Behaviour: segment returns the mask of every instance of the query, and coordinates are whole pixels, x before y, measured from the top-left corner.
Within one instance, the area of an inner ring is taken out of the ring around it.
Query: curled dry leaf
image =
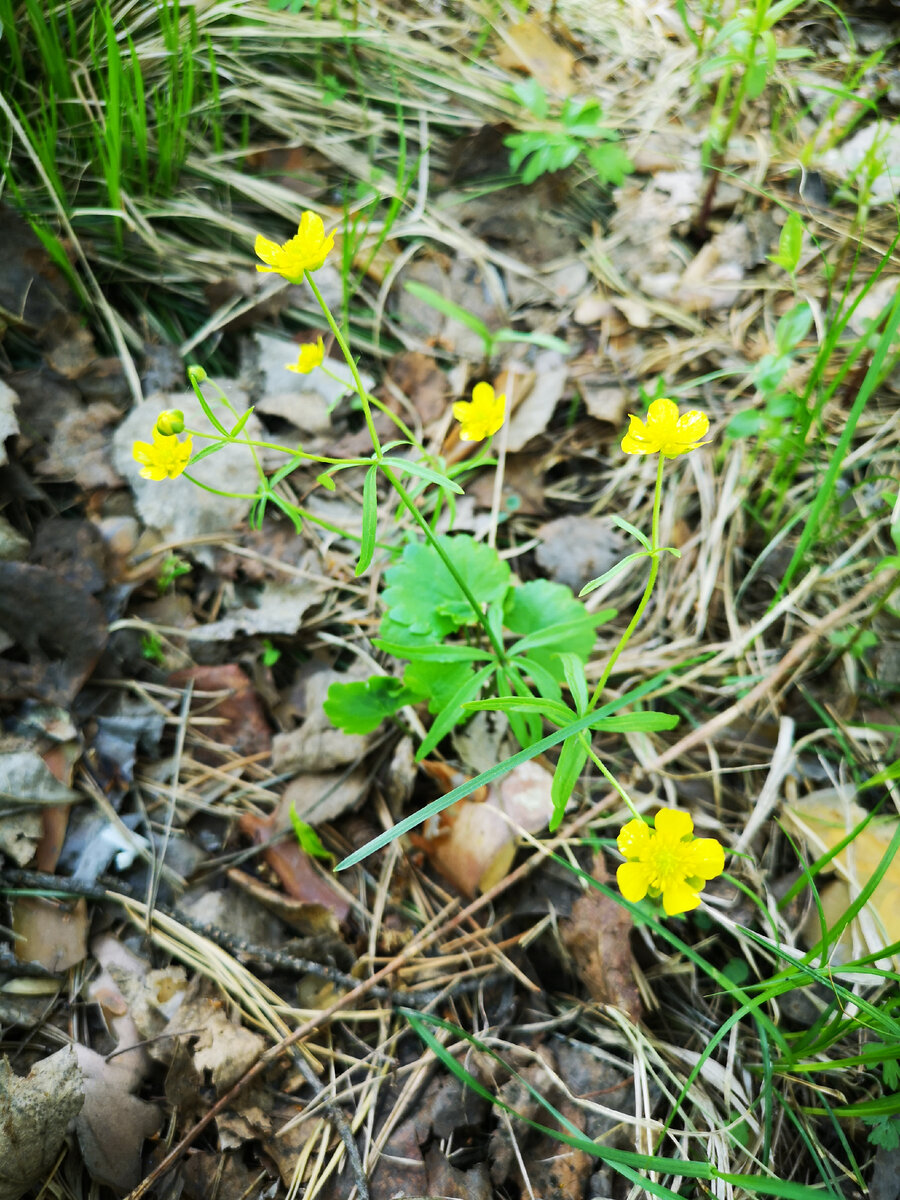
[[[461,800],[424,825],[423,832],[409,835],[413,844],[424,851],[436,869],[464,894],[471,897],[478,891],[486,891],[506,875],[512,863],[521,832],[538,833],[547,825],[553,810],[551,795],[552,775],[534,761],[519,765],[487,789],[481,789],[483,799],[475,797]],[[421,764],[448,792],[465,778],[439,763]]]
[[[34,1185],[41,1183],[52,1166],[65,1138],[70,1121],[79,1113],[84,1102],[83,1080],[73,1048],[69,1046],[36,1063],[27,1077],[16,1077],[5,1057],[0,1062],[0,1200],[17,1200]]]

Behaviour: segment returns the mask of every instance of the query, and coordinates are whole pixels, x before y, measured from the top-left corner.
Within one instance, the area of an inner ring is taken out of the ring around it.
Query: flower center
[[[663,844],[655,846],[652,858],[652,865],[656,875],[656,885],[663,888],[670,882],[683,876],[682,856],[677,847],[671,847]]]

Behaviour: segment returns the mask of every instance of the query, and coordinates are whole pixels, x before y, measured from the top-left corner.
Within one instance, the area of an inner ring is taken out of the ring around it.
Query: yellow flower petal
[[[300,374],[308,374],[324,361],[324,349],[323,338],[319,337],[316,343],[305,344],[300,347],[296,363],[287,365],[287,370]]]
[[[677,422],[679,414],[677,404],[669,398],[659,398],[650,403],[648,410],[648,425],[652,428],[669,428]]]
[[[695,840],[685,848],[689,851],[685,861],[686,872],[689,877],[695,877],[705,880],[711,880],[723,872],[725,863],[723,847],[715,838],[701,838]]]
[[[617,883],[624,898],[633,903],[641,901],[646,895],[650,885],[650,872],[645,865],[635,862],[628,862],[620,865],[617,869]]]
[[[163,435],[155,426],[153,433],[153,444],[138,441],[133,444],[133,459],[143,465],[140,476],[157,482],[167,478],[176,478],[184,471],[193,453],[191,435],[181,443],[175,435]]]
[[[485,382],[479,382],[473,389],[471,401],[460,401],[453,404],[453,415],[461,423],[460,438],[464,441],[479,441],[491,436],[502,427],[505,417],[506,394],[495,395],[493,387]]]
[[[262,235],[257,235],[254,245],[255,254],[269,265],[269,269],[274,269],[277,261],[282,251],[281,246],[277,243],[266,238]]]
[[[256,254],[266,265],[257,264],[257,271],[277,273],[292,283],[303,282],[305,272],[318,270],[323,264],[334,243],[333,234],[326,237],[321,217],[307,210],[301,216],[297,234],[281,246],[258,234],[254,244]]]
[[[617,839],[617,845],[620,852],[627,858],[640,858],[646,852],[651,836],[651,829],[645,821],[635,819],[627,823],[621,830]]]
[[[709,427],[708,417],[698,410],[691,410],[680,416],[676,403],[669,398],[658,398],[651,403],[648,410],[646,422],[630,413],[630,426],[621,444],[623,452],[633,454],[647,454],[660,453],[666,457],[674,457],[687,453],[701,445]]]
[[[700,900],[698,893],[684,881],[675,881],[664,888],[662,897],[664,910],[667,916],[672,916],[689,911],[699,906]]]
[[[693,821],[688,813],[676,809],[662,808],[656,815],[654,824],[657,833],[668,841],[677,842],[686,836],[691,836],[693,829]]]

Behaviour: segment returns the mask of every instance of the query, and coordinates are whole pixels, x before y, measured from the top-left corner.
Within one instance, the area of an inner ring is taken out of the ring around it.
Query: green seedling
[[[169,554],[163,561],[156,582],[158,592],[161,594],[168,590],[175,580],[190,573],[192,569],[190,563],[174,554]]]
[[[360,682],[331,684],[324,709],[330,720],[345,732],[368,733],[407,704],[426,701],[435,719],[417,754],[418,760],[428,755],[454,727],[467,721],[485,690],[496,690],[499,697],[526,697],[527,704],[510,703],[510,727],[522,747],[533,745],[540,735],[539,713],[549,707],[565,721],[573,714],[562,704],[562,690],[567,678],[565,656],[570,655],[584,667],[594,642],[596,626],[616,615],[612,609],[593,615],[586,613],[567,586],[539,579],[516,586],[509,567],[493,549],[465,535],[443,537],[438,540],[496,632],[495,644],[477,645],[471,642],[478,625],[471,605],[432,545],[415,542],[407,546],[397,563],[386,571],[383,599],[387,610],[375,646],[408,663],[401,681],[387,675]]]
[[[547,93],[536,79],[530,78],[513,85],[513,93],[526,110],[540,123],[540,127],[508,135],[503,142],[510,151],[510,169],[519,175],[523,184],[529,185],[544,174],[565,169],[583,155],[601,185],[621,184],[634,167],[626,152],[618,143],[619,135],[603,124],[601,107],[595,99],[587,97],[568,97],[557,114],[552,115]]]
[[[751,381],[755,384],[762,406],[735,414],[728,425],[728,434],[733,438],[755,437],[767,445],[778,445],[791,431],[799,410],[800,400],[795,391],[781,387],[785,377],[797,359],[799,347],[806,338],[812,325],[812,314],[808,304],[804,303],[796,306],[779,319],[775,332],[775,350],[761,358],[751,374]]]

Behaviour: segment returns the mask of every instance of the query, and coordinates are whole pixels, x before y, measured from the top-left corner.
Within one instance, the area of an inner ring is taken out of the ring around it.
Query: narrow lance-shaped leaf
[[[364,480],[363,491],[362,522],[360,553],[359,559],[354,573],[358,578],[368,569],[374,554],[377,524],[377,467],[374,463],[367,472]]]

